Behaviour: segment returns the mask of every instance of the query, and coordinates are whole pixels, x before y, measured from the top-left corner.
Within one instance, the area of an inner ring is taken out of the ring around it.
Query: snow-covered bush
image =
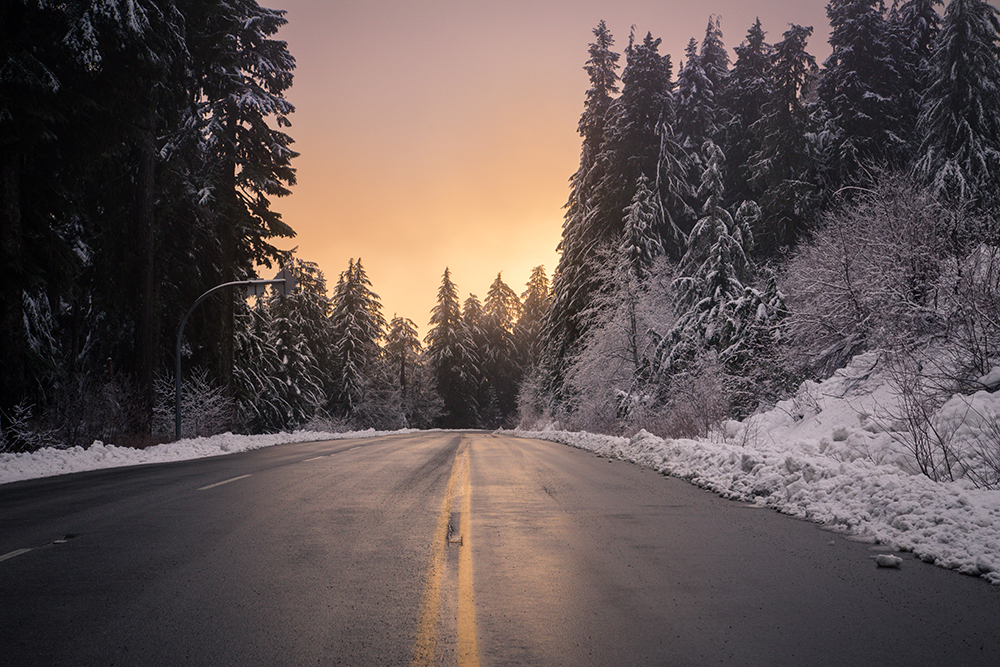
[[[236,412],[236,403],[232,396],[221,387],[215,385],[210,381],[207,371],[201,370],[182,380],[181,391],[181,405],[182,411],[181,436],[185,438],[217,435],[232,430]],[[175,432],[175,386],[173,378],[161,377],[156,382],[157,402],[154,408],[154,433],[169,436]]]
[[[54,431],[42,428],[38,425],[37,420],[32,419],[33,406],[23,401],[13,407],[9,414],[5,413],[0,414],[0,453],[11,453],[33,451],[46,447],[58,447],[59,443]]]
[[[944,322],[937,306],[940,296],[940,278],[946,261],[960,251],[958,245],[969,223],[962,210],[946,207],[903,175],[883,172],[874,175],[871,187],[845,189],[843,205],[826,215],[811,240],[797,249],[786,266],[780,286],[791,314],[785,323],[794,359],[813,368],[818,376],[827,377],[861,350],[878,346],[896,347],[917,337],[942,329]]]

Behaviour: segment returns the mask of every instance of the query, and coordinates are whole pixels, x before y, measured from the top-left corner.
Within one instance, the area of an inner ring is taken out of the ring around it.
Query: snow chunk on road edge
[[[1000,492],[967,489],[956,483],[937,483],[921,475],[910,474],[893,465],[878,465],[865,460],[843,461],[798,449],[782,450],[775,446],[747,446],[694,440],[664,440],[643,430],[631,438],[558,431],[513,431],[513,435],[557,442],[651,468],[663,474],[682,478],[727,498],[758,504],[904,551],[910,551],[926,562],[984,578],[1000,586]]]
[[[365,431],[335,433],[308,431],[260,435],[238,435],[227,433],[209,437],[190,438],[140,449],[107,445],[98,440],[88,448],[76,447],[66,449],[46,448],[26,453],[0,453],[0,484],[69,473],[141,464],[186,460],[228,454],[288,443],[328,440],[369,438],[415,432],[411,429],[396,431],[378,431],[370,429]]]

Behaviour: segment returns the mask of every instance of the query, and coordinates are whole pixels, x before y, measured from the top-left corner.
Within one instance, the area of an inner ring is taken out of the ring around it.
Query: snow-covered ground
[[[0,483],[92,470],[141,464],[169,462],[229,454],[286,443],[379,437],[393,433],[406,433],[411,431],[384,432],[372,430],[337,433],[309,431],[250,436],[227,433],[215,436],[194,438],[138,449],[108,445],[98,441],[86,449],[79,447],[65,449],[45,448],[29,453],[0,453]]]
[[[558,431],[514,431],[520,435],[554,441],[635,463],[686,480],[729,498],[756,503],[913,554],[923,560],[1000,584],[1000,491],[978,490],[965,481],[938,483],[919,473],[891,419],[892,391],[876,365],[877,355],[866,353],[822,383],[805,382],[795,397],[743,422],[729,422],[716,440],[665,440],[643,431],[630,438]],[[973,396],[952,398],[935,417],[941,424],[964,418],[954,428],[956,448],[980,438],[990,438],[1000,415],[1000,393],[979,392]]]
[[[890,414],[894,398],[872,355],[866,353],[822,383],[806,382],[794,397],[742,423],[729,422],[718,438],[702,440],[663,440],[644,431],[627,438],[554,430],[513,432],[519,435],[554,441],[639,464],[712,490],[726,497],[759,504],[913,554],[923,560],[984,578],[1000,586],[1000,491],[978,490],[966,481],[936,482],[919,473]],[[0,454],[0,483],[93,469],[221,455],[285,443],[380,436],[388,433],[371,431],[341,433],[300,432],[255,436],[224,435],[190,439],[138,450],[97,443],[86,449],[44,449],[28,454]],[[1000,393],[980,392],[972,396],[952,398],[936,415],[940,428],[951,428],[956,448],[995,435],[1000,418]]]

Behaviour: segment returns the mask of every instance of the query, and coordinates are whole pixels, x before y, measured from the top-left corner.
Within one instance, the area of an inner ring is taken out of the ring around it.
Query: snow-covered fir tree
[[[830,0],[826,10],[831,24],[830,44],[833,51],[826,61],[818,89],[819,96],[826,108],[832,153],[832,181],[836,184],[852,183],[863,165],[905,158],[909,140],[914,128],[905,125],[899,94],[907,83],[905,45],[899,39],[900,34],[884,16],[883,0]]]
[[[645,280],[656,258],[664,253],[662,241],[656,231],[661,218],[658,199],[649,186],[649,182],[645,175],[640,174],[632,201],[625,209],[625,224],[620,241],[621,253],[631,272],[640,280]]]
[[[516,338],[516,325],[521,313],[521,303],[517,293],[504,283],[499,272],[490,287],[483,304],[483,326],[486,344],[483,356],[484,373],[490,387],[491,399],[495,401],[495,409],[483,410],[484,418],[490,414],[493,419],[485,422],[485,426],[495,428],[508,422],[516,412],[518,390],[523,374]]]
[[[986,211],[994,211],[1000,200],[1000,25],[997,8],[981,0],[953,0],[948,5],[932,56],[929,84],[923,96],[918,127],[923,139],[916,164],[917,174],[938,193],[956,203],[969,202]]]
[[[750,228],[758,209],[754,203],[745,203],[734,218],[724,206],[724,187],[722,169],[725,159],[721,149],[709,140],[704,147],[706,167],[698,194],[704,200],[703,215],[690,236],[688,250],[678,267],[678,275],[673,284],[678,321],[658,344],[656,352],[657,369],[660,374],[668,376],[693,362],[701,350],[713,349],[724,363],[731,359],[743,342],[748,326],[755,320],[757,307],[761,301],[759,293],[751,286],[752,272],[748,254],[753,242]],[[750,321],[744,319],[751,310]]]
[[[352,259],[346,271],[341,275],[333,296],[330,323],[334,354],[334,391],[331,397],[332,411],[356,422],[367,417],[372,406],[365,402],[376,400],[376,393],[384,388],[377,385],[382,379],[383,352],[380,344],[385,336],[387,325],[382,315],[380,297],[372,291],[371,284],[359,258],[356,262]]]
[[[720,96],[728,85],[730,56],[723,42],[723,35],[720,16],[710,16],[699,54],[699,62],[707,78],[711,81],[714,101],[716,105],[717,123],[725,121],[718,116]]]
[[[488,339],[483,305],[476,294],[470,293],[463,303],[462,317],[466,339],[466,346],[470,353],[470,359],[467,370],[473,392],[477,420],[474,426],[481,426],[495,418],[497,405],[495,391],[488,373]]]
[[[895,32],[894,45],[898,52],[894,57],[901,77],[900,88],[892,92],[900,112],[900,126],[906,130],[901,136],[906,140],[905,151],[900,154],[900,165],[909,166],[914,161],[921,142],[917,129],[921,100],[930,78],[930,60],[935,42],[940,31],[941,17],[935,7],[942,5],[942,0],[908,0],[901,4],[896,0],[889,15],[890,26]]]
[[[756,200],[760,193],[752,187],[748,163],[751,156],[761,149],[758,134],[751,131],[752,125],[760,119],[772,94],[769,73],[772,48],[765,40],[765,33],[758,18],[740,46],[734,47],[737,57],[721,95],[719,106],[725,110],[724,124],[720,126],[718,143],[727,157],[726,182],[726,193],[730,201]]]
[[[759,143],[759,149],[750,157],[749,166],[753,186],[761,192],[760,204],[762,215],[755,236],[759,251],[765,255],[771,255],[795,243],[804,231],[820,202],[820,192],[816,182],[816,158],[810,138],[812,131],[810,112],[803,97],[807,85],[816,71],[815,58],[805,50],[813,28],[793,25],[783,35],[783,39],[774,45],[770,64],[770,98],[765,105],[761,116],[750,128]]]
[[[439,290],[437,303],[432,310],[429,329],[425,341],[428,359],[437,385],[438,392],[443,402],[443,412],[439,425],[450,428],[474,427],[478,419],[475,401],[476,395],[475,379],[470,372],[474,362],[473,352],[469,348],[468,336],[463,319],[456,286],[451,279],[450,272],[446,267]]]
[[[596,184],[600,182],[606,166],[597,160],[600,147],[605,139],[609,108],[618,92],[618,54],[611,50],[614,40],[603,19],[594,30],[595,41],[589,45],[589,58],[585,67],[591,81],[578,127],[582,140],[580,165],[571,180],[561,240],[558,247],[561,254],[553,279],[551,308],[547,309],[540,333],[539,362],[542,367],[543,384],[547,391],[556,394],[560,391],[564,361],[583,331],[578,315],[587,306],[588,290],[584,288],[593,273],[591,215]]]
[[[539,265],[533,268],[525,289],[521,296],[521,311],[516,328],[517,349],[520,353],[521,365],[526,371],[535,367],[538,363],[541,344],[542,324],[551,303],[550,282],[543,266]]]
[[[286,401],[287,393],[284,372],[287,366],[277,347],[266,298],[257,298],[254,307],[243,301],[236,310],[236,329],[234,345],[234,367],[232,391],[236,404],[236,420],[239,428],[252,433],[276,432],[294,426],[291,422],[294,413],[293,406]]]
[[[263,8],[254,0],[218,0],[192,6],[187,22],[194,34],[189,44],[198,65],[192,72],[198,87],[192,101],[197,104],[199,128],[205,138],[205,190],[214,203],[211,219],[218,254],[213,263],[218,267],[217,283],[250,277],[255,265],[267,265],[280,254],[270,239],[293,236],[292,230],[271,207],[272,198],[286,196],[296,181],[291,161],[297,154],[291,148],[292,138],[282,130],[290,125],[289,117],[295,108],[284,96],[292,84],[295,62],[284,41],[273,38],[286,21],[284,11]],[[231,368],[232,303],[223,301],[222,329],[218,339],[221,379],[225,383]]]
[[[330,310],[330,302],[326,292],[325,279],[315,264],[297,259],[284,269],[294,273],[299,285],[291,295],[274,293],[268,298],[267,307],[273,346],[278,360],[277,377],[280,383],[279,400],[287,411],[280,428],[287,429],[299,427],[315,416],[326,404],[329,367],[327,362],[331,331],[327,317]]]
[[[433,387],[428,386],[428,378],[423,365],[423,351],[415,323],[410,319],[394,315],[389,324],[385,347],[387,369],[393,379],[400,396],[400,403],[403,410],[404,426],[420,428],[429,426],[438,414],[429,405],[428,398],[434,394]]]
[[[676,96],[676,106],[677,130],[689,152],[697,152],[704,141],[714,137],[716,132],[716,93],[713,81],[703,67],[701,58],[698,53],[698,43],[692,36],[685,50],[685,60],[677,77]],[[700,164],[700,156],[693,158],[693,164]]]

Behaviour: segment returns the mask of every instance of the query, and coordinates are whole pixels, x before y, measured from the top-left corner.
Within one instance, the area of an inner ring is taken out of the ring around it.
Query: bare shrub
[[[952,343],[949,356],[957,380],[961,383],[965,394],[981,388],[976,380],[990,371],[993,366],[1000,363],[1000,247],[984,245],[977,247],[960,261],[952,262],[942,279],[942,307],[946,309],[947,337]]]
[[[345,419],[338,417],[331,417],[323,411],[318,411],[313,417],[301,426],[301,430],[328,433],[343,433],[351,430],[351,426]]]
[[[645,429],[662,437],[677,438],[689,438],[706,437],[713,433],[721,431],[722,424],[728,416],[730,408],[724,381],[724,370],[715,352],[704,352],[686,370],[671,375],[664,388],[662,398],[663,407],[658,410],[656,422]]]
[[[943,263],[956,252],[956,229],[965,224],[962,210],[949,209],[903,175],[883,172],[874,175],[871,188],[846,190],[844,205],[825,216],[821,227],[810,240],[795,252],[785,269],[781,284],[791,314],[785,324],[792,348],[804,356],[819,375],[826,377],[856,354],[871,346],[896,345],[900,337],[920,336],[940,328],[943,323],[936,307]]]
[[[141,396],[131,381],[116,374],[104,380],[81,374],[67,380],[55,394],[53,403],[44,413],[43,422],[56,432],[61,443],[66,447],[87,447],[96,441],[125,446],[145,446],[153,442],[140,425],[144,423],[145,413]]]
[[[924,365],[932,360],[913,352],[898,352],[889,356],[886,363],[886,374],[898,398],[898,405],[883,410],[887,413],[881,417],[905,425],[905,430],[891,433],[892,437],[903,445],[913,458],[920,472],[936,481],[954,481],[960,457],[952,443],[954,429],[939,428],[934,416],[952,394],[929,374],[924,374]]]
[[[209,379],[207,371],[201,370],[193,373],[181,383],[181,438],[210,436],[225,432],[232,428],[236,412],[235,400],[221,387],[213,385]],[[160,377],[156,381],[157,402],[154,408],[154,433],[165,435],[175,433],[175,385],[172,378]]]
[[[975,441],[974,454],[980,465],[972,468],[969,475],[970,479],[979,487],[993,490],[1000,489],[1000,413],[986,414],[976,411],[981,426],[980,437]]]
[[[0,412],[0,453],[13,453],[34,451],[46,447],[60,447],[61,443],[57,437],[54,430],[43,428],[38,421],[32,417],[34,406],[23,401],[13,407],[10,413]]]

